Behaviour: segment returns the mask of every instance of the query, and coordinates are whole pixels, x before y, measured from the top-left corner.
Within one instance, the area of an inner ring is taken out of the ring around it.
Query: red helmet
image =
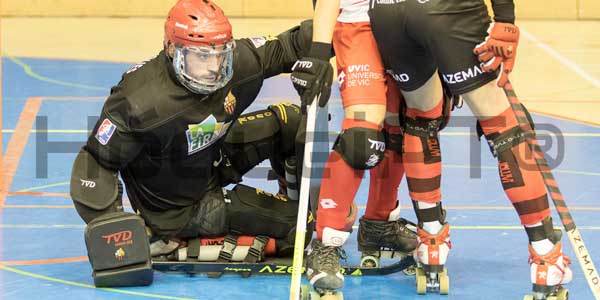
[[[235,42],[232,37],[232,28],[227,18],[219,7],[209,0],[179,0],[171,10],[165,23],[165,48],[171,44],[174,48],[172,60],[177,78],[183,85],[194,93],[209,94],[225,86],[231,79],[233,75],[233,51],[235,47]]]
[[[209,0],[179,0],[171,9],[165,23],[165,43],[170,42],[177,45],[190,46],[196,46],[216,44],[224,44],[232,39],[232,27],[224,13],[216,4]]]

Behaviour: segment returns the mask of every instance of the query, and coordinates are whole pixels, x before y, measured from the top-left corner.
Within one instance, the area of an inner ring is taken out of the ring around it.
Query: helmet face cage
[[[187,88],[191,91],[198,94],[209,94],[225,86],[231,79],[233,75],[233,51],[235,47],[235,41],[231,40],[223,44],[217,45],[195,46],[186,46],[176,45],[173,60],[173,65],[177,79]]]

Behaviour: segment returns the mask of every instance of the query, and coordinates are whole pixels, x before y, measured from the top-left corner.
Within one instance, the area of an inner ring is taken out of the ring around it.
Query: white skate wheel
[[[442,273],[438,274],[439,286],[439,290],[440,294],[445,295],[446,295],[449,293],[450,283],[449,276],[447,275],[445,269]]]
[[[343,295],[341,291],[335,291],[337,292],[329,293],[325,294],[320,296],[320,300],[343,300]]]
[[[425,273],[422,268],[417,268],[416,271],[416,282],[417,294],[421,295],[426,294],[427,290],[427,279],[425,275]]]
[[[528,295],[524,296],[523,300],[535,300],[533,296],[531,295]]]
[[[177,260],[180,261],[185,261],[187,258],[187,247],[184,247],[177,250]]]
[[[556,296],[557,300],[568,300],[569,298],[569,296],[568,289],[562,288],[560,288]]]
[[[311,300],[310,297],[311,297],[310,286],[306,285],[301,285],[300,298],[302,300]]]
[[[379,259],[376,257],[369,255],[367,256],[362,257],[360,263],[361,267],[370,268],[378,268],[379,266]]]
[[[314,291],[310,291],[309,298],[309,300],[318,300],[322,299],[318,292],[317,292],[313,290]]]

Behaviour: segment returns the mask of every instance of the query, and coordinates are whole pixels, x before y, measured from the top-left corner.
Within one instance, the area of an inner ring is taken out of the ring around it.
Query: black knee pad
[[[282,195],[276,195],[254,188],[245,185],[239,184],[232,190],[227,193],[230,203],[227,208],[228,223],[230,232],[241,235],[252,235],[250,236],[264,235],[278,239],[286,237],[295,225],[297,219],[298,201],[291,201],[286,197]]]
[[[333,150],[339,153],[346,163],[356,170],[364,170],[373,168],[383,160],[386,147],[385,133],[381,130],[378,131],[370,128],[352,127],[341,132],[338,137],[333,147]]]
[[[441,154],[439,138],[439,132],[442,121],[443,123],[443,118],[434,119],[417,117],[418,118],[411,118],[407,117],[406,119],[404,131],[408,134],[419,137],[422,145],[424,158],[424,163],[428,164],[441,162]]]
[[[245,114],[239,117],[227,135],[223,144],[224,153],[232,167],[220,169],[222,176],[228,183],[241,181],[241,176],[265,159],[270,159],[275,167],[283,174],[283,160],[296,154],[295,138],[300,122],[300,110],[297,106],[285,103],[271,105],[266,109]]]
[[[93,220],[85,227],[85,239],[89,260],[92,266],[94,282],[97,287],[136,286],[150,285],[153,280],[153,273],[148,239],[143,219],[135,214],[122,212],[117,212],[101,216]]]
[[[437,138],[439,135],[440,128],[443,121],[442,117],[434,119],[418,117],[416,118],[406,117],[405,120],[404,129],[405,133],[415,136],[426,138]]]
[[[501,134],[497,133],[493,133],[485,136],[489,146],[490,150],[495,158],[516,146],[522,143],[526,143],[529,138],[534,138],[535,136],[534,131],[527,131],[523,130],[519,125],[508,130]]]
[[[522,129],[521,125],[519,125],[520,129],[520,132],[516,131],[516,127],[509,130],[504,133],[502,138],[501,135],[497,133],[491,134],[485,137],[489,141],[499,140],[493,144],[499,144],[501,140],[508,136],[517,134],[521,134],[523,131],[527,136],[535,137],[535,123],[534,123],[530,113],[524,104],[519,103],[524,112],[527,119],[528,124],[531,128],[531,131],[526,131]],[[476,129],[479,139],[485,135],[479,121],[477,121],[476,125]],[[491,143],[489,148],[492,149],[492,153],[497,156],[498,151],[494,151]]]

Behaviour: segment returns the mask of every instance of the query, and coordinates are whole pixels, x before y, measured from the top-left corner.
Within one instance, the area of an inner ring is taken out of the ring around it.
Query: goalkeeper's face
[[[224,44],[204,46],[191,46],[175,47],[173,53],[173,65],[178,79],[183,85],[194,93],[205,94],[213,92],[227,84],[233,75],[233,51],[235,44],[233,40]]]

